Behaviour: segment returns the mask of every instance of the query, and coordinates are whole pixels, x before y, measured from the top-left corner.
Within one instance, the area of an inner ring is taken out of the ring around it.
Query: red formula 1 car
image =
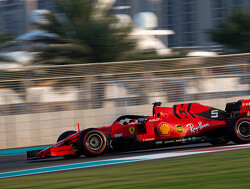
[[[225,144],[231,140],[237,143],[246,143],[250,141],[250,99],[248,100],[241,100],[231,103],[227,103],[225,111],[208,106],[196,103],[178,104],[171,107],[161,107],[161,102],[155,102],[153,108],[153,116],[125,115],[120,117],[110,126],[91,128],[79,131],[66,131],[59,136],[57,143],[46,149],[26,152],[28,160],[58,156],[63,156],[67,158],[79,157],[81,154],[89,157],[93,156],[97,156],[107,151],[116,151],[151,146],[166,145],[179,142],[183,143],[203,141],[207,141],[216,145]]]

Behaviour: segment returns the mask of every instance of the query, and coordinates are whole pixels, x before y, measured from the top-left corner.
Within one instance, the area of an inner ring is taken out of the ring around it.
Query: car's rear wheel
[[[240,118],[235,120],[230,123],[229,127],[231,134],[232,141],[238,144],[246,143],[250,142],[250,117],[242,117]]]
[[[88,157],[92,157],[97,156],[101,154],[105,151],[107,143],[105,134],[100,130],[98,129],[92,128],[82,131],[81,133],[78,137],[77,140],[77,144],[79,152],[84,155]]]
[[[78,132],[71,130],[69,131],[67,131],[61,134],[58,138],[57,143],[61,141],[62,140],[63,140],[71,135],[72,135]],[[78,158],[79,156],[78,152],[77,154],[73,155],[68,155],[62,156],[67,159],[74,158]]]

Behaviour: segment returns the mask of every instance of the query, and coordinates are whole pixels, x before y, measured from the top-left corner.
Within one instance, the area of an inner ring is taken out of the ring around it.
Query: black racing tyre
[[[66,138],[70,135],[77,133],[76,131],[70,130],[71,131],[67,131],[63,133],[58,137],[57,142],[57,143],[62,140]]]
[[[57,142],[57,143],[62,140],[66,138],[70,135],[77,133],[77,131],[69,130],[71,131],[67,131],[63,133],[58,137]],[[67,155],[63,156],[64,158],[69,159],[74,158],[78,158],[80,155],[78,153],[74,155]]]
[[[105,151],[107,144],[106,137],[104,133],[101,130],[93,128],[89,128],[81,132],[77,139],[77,146],[79,153],[88,157],[93,157],[97,156],[101,154]]]
[[[250,117],[240,117],[240,118],[232,120],[230,123],[229,128],[230,133],[232,141],[238,144],[242,144],[250,142]]]

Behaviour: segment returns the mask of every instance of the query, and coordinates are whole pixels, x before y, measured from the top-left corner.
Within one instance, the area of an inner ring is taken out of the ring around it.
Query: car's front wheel
[[[80,153],[88,157],[92,157],[97,156],[101,154],[105,151],[107,143],[105,134],[100,130],[98,129],[92,128],[82,131],[81,134],[78,136],[77,141],[77,146]]]
[[[69,136],[74,134],[78,132],[71,130],[69,131],[67,131],[63,133],[58,137],[57,142],[57,143],[61,141],[62,140],[63,140]]]

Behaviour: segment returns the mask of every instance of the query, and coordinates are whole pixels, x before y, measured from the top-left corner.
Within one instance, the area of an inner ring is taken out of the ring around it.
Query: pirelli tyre
[[[229,129],[232,141],[238,144],[246,143],[250,142],[250,117],[242,117],[234,119],[230,122]]]
[[[63,133],[58,137],[57,142],[57,143],[61,141],[62,140],[63,140],[69,136],[74,134],[78,132],[77,131],[69,130],[71,131],[67,131]],[[75,155],[68,155],[62,156],[67,159],[74,158],[78,158],[80,156],[78,152],[77,151]],[[76,148],[76,146],[73,146],[73,148]]]
[[[62,140],[63,140],[69,136],[78,132],[71,130],[69,131],[67,131],[63,133],[58,137],[57,142],[57,143]]]
[[[97,156],[101,154],[105,151],[107,144],[106,137],[104,133],[101,130],[93,128],[89,128],[81,132],[77,139],[77,144],[78,150],[81,154],[86,156],[89,157],[93,157]]]

